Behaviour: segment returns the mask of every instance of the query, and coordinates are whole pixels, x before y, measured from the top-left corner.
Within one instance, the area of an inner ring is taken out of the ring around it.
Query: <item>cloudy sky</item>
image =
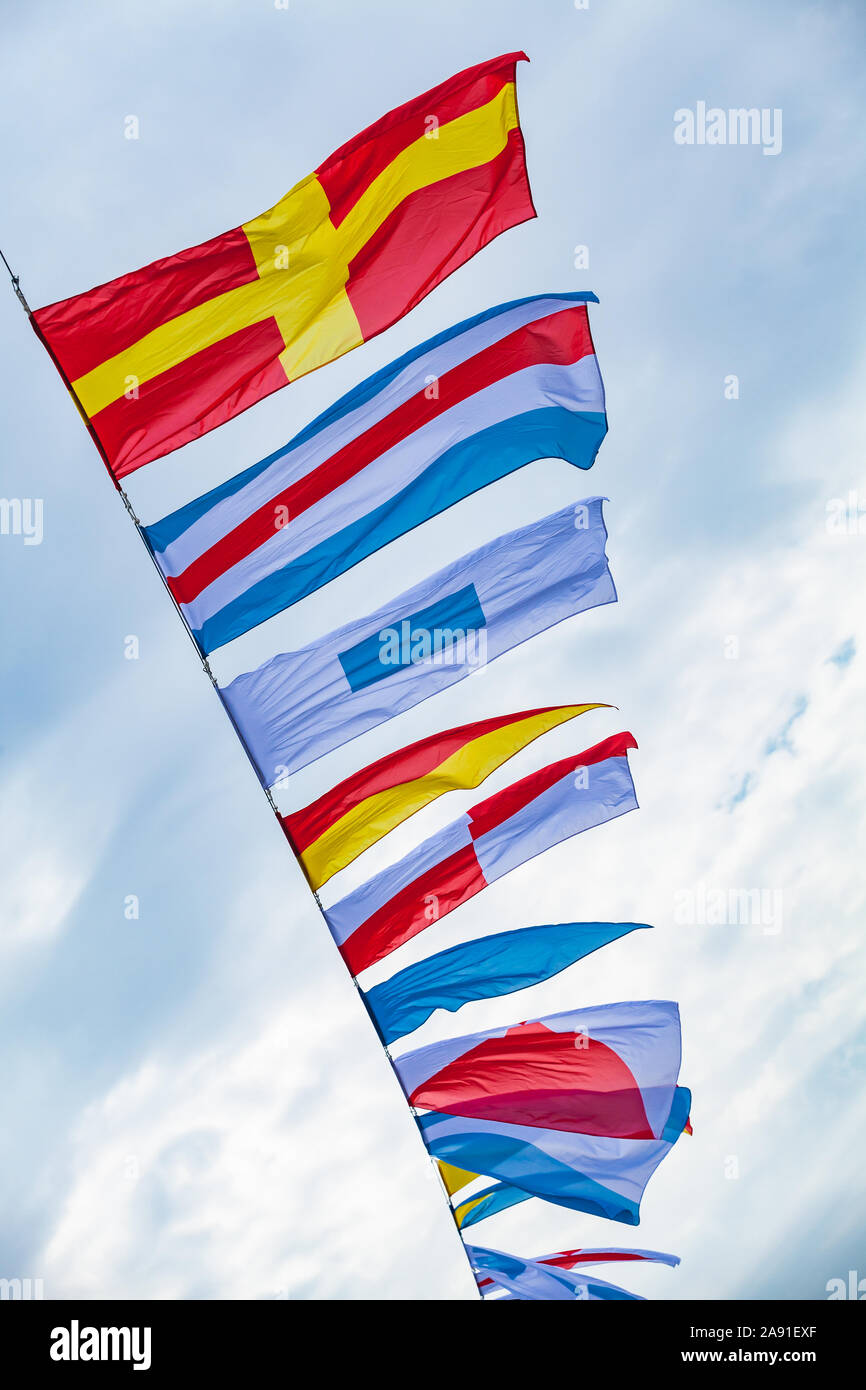
[[[862,80],[866,15],[843,0],[591,1],[442,0],[430,7],[385,0],[153,0],[147,5],[31,3],[4,12],[4,208],[0,241],[34,307],[81,290],[254,217],[367,122],[461,68],[503,51],[526,48],[518,86],[538,219],[504,235],[387,333],[131,479],[130,494],[148,522],[271,451],[355,382],[436,331],[502,300],[546,290],[594,289],[593,331],[608,396],[610,431],[592,475],[546,460],[468,500],[234,646],[238,671],[364,613],[479,543],[589,493],[604,493],[619,603],[580,616],[299,774],[283,799],[289,810],[388,749],[449,725],[538,704],[599,700],[616,704],[549,735],[491,778],[484,792],[625,727],[639,739],[632,763],[642,810],[562,846],[493,887],[391,958],[395,967],[468,936],[535,923],[603,919],[654,923],[532,991],[432,1019],[410,1044],[585,1004],[656,997],[680,1000],[695,1136],[683,1139],[649,1185],[639,1231],[530,1201],[477,1229],[485,1243],[530,1255],[580,1244],[635,1243],[681,1254],[681,1268],[635,1270],[624,1283],[655,1298],[824,1298],[827,1280],[865,1267],[863,1163],[863,592],[866,549]],[[43,500],[42,544],[0,534],[3,592],[0,883],[1,1078],[0,1276],[43,1278],[46,1296],[473,1299],[475,1289],[431,1169],[378,1043],[249,767],[64,389],[10,292],[2,298],[3,497]],[[676,144],[674,112],[697,104],[781,111],[781,148]],[[471,791],[431,806],[328,887],[333,898],[473,804]],[[700,905],[711,891],[764,890],[764,920],[709,922]]]

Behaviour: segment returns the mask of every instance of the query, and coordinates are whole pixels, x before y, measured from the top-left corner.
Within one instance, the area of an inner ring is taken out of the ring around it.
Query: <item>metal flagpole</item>
[[[207,658],[200,648],[169,586],[139,519],[125,490],[111,469],[107,458],[83,406],[65,372],[40,331],[20,286],[19,276],[15,275],[1,248],[0,257],[9,274],[13,289],[35,332],[57,368],[82,419],[109,473],[126,510],[199,660],[200,664],[236,734],[250,765],[310,890],[324,922],[330,934],[324,907],[318,892],[312,888],[298,852],[283,823],[271,790],[263,783],[251,751],[231,711],[223,698],[218,682]],[[389,1048],[385,1042],[365,995],[355,975],[346,969],[383,1049],[393,1074],[405,1099],[405,1094]],[[441,1175],[437,1160],[424,1147],[425,1154],[431,1163],[442,1190],[464,1254],[469,1261],[450,1197]],[[410,1112],[417,1122],[417,1110],[410,1105]]]

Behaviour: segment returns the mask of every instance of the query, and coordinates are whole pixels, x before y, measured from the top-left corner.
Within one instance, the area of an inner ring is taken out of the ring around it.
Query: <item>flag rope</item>
[[[0,257],[9,274],[13,289],[39,339],[54,362],[91,437],[107,468],[126,510],[183,627],[234,731],[274,814],[330,934],[324,907],[318,892],[310,884],[295,846],[283,823],[271,790],[262,783],[253,755],[236,721],[223,696],[207,657],[203,654],[161,569],[143,527],[123,486],[113,473],[75,390],[39,331],[17,277],[0,247]],[[404,1099],[405,1095],[393,1058],[356,976],[346,967],[349,976],[384,1052]],[[452,1203],[436,1159],[428,1152],[425,1145],[424,1150],[439,1183],[473,1278],[479,1299],[483,1301]],[[417,1119],[417,1108],[408,1105],[413,1119]]]

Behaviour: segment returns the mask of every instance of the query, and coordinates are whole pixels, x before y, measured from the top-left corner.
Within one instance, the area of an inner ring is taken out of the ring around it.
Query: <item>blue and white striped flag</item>
[[[583,469],[590,468],[607,429],[604,395],[588,321],[587,301],[596,301],[590,292],[539,296],[498,306],[427,341],[352,390],[280,450],[144,530],[148,543],[203,653],[210,652],[309,595],[375,551],[478,490],[538,458],[561,458]]]

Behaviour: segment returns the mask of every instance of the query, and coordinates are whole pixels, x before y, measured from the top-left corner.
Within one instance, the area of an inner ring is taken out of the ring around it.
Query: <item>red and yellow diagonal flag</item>
[[[492,772],[543,733],[591,709],[610,707],[598,703],[549,707],[500,716],[443,731],[393,752],[348,778],[304,808],[281,818],[281,823],[314,891],[402,822],[449,790],[475,788]]]
[[[534,215],[516,101],[516,63],[527,55],[515,52],[468,69],[387,115],[338,150],[266,213],[222,235],[84,293],[34,312],[36,329],[81,405],[110,470],[117,479],[215,428],[285,384],[339,356],[389,327],[495,236]]]

